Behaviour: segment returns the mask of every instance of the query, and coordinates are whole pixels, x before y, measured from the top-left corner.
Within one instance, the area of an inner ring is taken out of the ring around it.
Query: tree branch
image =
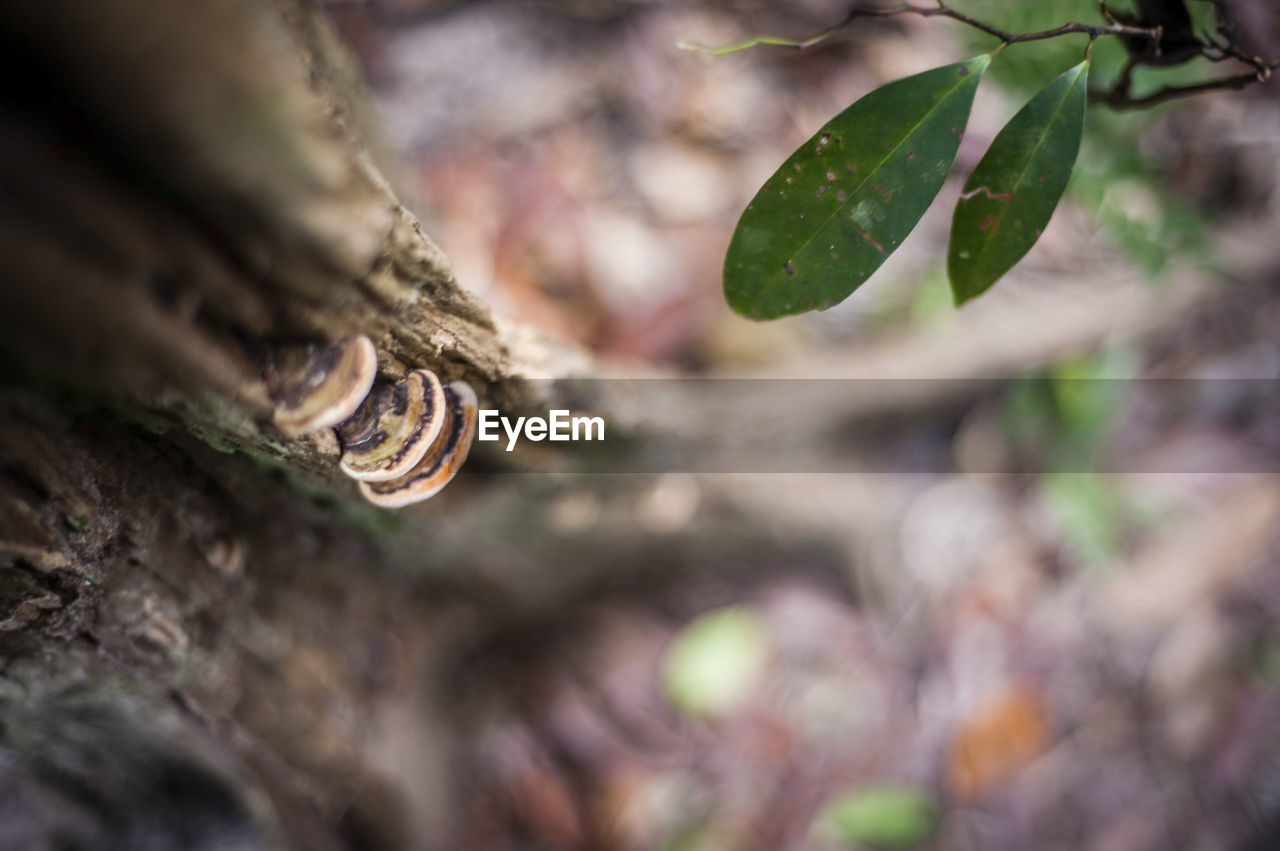
[[[1148,94],[1136,97],[1132,96],[1127,85],[1100,90],[1090,90],[1089,99],[1118,109],[1143,108],[1216,90],[1240,90],[1254,83],[1264,81],[1269,78],[1272,71],[1280,66],[1280,58],[1264,65],[1264,71],[1253,71],[1181,86],[1166,86]]]
[[[1007,44],[1048,39],[1071,34],[1088,34],[1092,40],[1102,36],[1127,36],[1159,41],[1160,28],[1147,28],[1118,23],[1098,26],[1072,21],[1050,29],[1028,33],[1012,33],[979,20],[945,5],[941,0],[936,7],[923,7],[904,3],[896,7],[882,8],[854,8],[838,23],[812,36],[797,41],[775,36],[759,36],[721,47],[709,47],[687,42],[680,42],[681,49],[695,50],[716,55],[728,54],[759,45],[787,46],[802,49],[814,46],[859,19],[892,17],[907,14],[923,17],[946,17],[993,36]]]
[[[1117,108],[1141,108],[1214,90],[1240,89],[1255,82],[1265,81],[1280,64],[1280,58],[1270,61],[1249,54],[1239,47],[1234,27],[1221,0],[1215,0],[1214,7],[1219,20],[1218,35],[1189,36],[1186,40],[1187,53],[1165,56],[1162,52],[1163,27],[1128,23],[1102,6],[1110,24],[1092,25],[1072,21],[1049,29],[1024,33],[1007,31],[947,6],[944,0],[938,0],[936,6],[919,6],[904,2],[897,6],[884,8],[854,7],[841,21],[814,35],[798,40],[768,35],[756,36],[718,48],[680,41],[679,48],[722,56],[760,45],[783,46],[804,49],[814,46],[859,19],[911,15],[951,19],[999,39],[1002,45],[1050,39],[1070,34],[1088,34],[1091,42],[1102,36],[1122,37],[1131,53],[1129,64],[1109,89],[1090,91],[1090,99]],[[1252,67],[1253,71],[1190,85],[1170,86],[1140,97],[1131,96],[1132,67],[1139,64],[1179,64],[1197,56],[1216,62],[1233,60]],[[1143,45],[1140,50],[1134,47],[1135,42]]]

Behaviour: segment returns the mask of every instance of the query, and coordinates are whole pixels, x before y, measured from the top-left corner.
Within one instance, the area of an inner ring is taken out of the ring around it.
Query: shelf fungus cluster
[[[341,471],[357,481],[362,495],[375,505],[399,508],[432,497],[454,477],[466,458],[476,432],[478,403],[475,392],[465,381],[442,382],[431,370],[413,369],[402,379],[393,382],[377,378],[377,352],[369,339],[360,335],[322,347],[302,347],[280,353],[267,377],[277,404],[273,420],[284,433],[295,435],[334,427],[342,444]]]

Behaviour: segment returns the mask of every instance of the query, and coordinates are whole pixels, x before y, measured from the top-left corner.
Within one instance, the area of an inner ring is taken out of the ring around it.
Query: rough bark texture
[[[301,5],[237,1],[160,9],[133,2],[25,4],[0,12],[10,50],[30,63],[31,71],[7,85],[24,86],[4,124],[0,242],[8,265],[0,312],[7,353],[24,373],[93,393],[117,406],[180,423],[212,444],[240,448],[335,482],[331,441],[284,441],[269,425],[270,400],[262,380],[262,363],[276,345],[293,341],[328,341],[359,332],[374,339],[386,375],[421,366],[472,382],[484,397],[507,406],[524,400],[521,377],[565,375],[581,363],[515,329],[507,331],[453,279],[447,261],[389,189],[360,138],[350,79],[321,19]]]
[[[439,838],[448,748],[434,739],[441,727],[430,699],[430,653],[447,650],[451,609],[438,590],[427,594],[408,573],[391,570],[368,534],[241,456],[220,455],[193,441],[183,448],[93,408],[70,413],[9,389],[0,400],[0,783],[0,848],[417,848]]]
[[[577,356],[500,324],[455,282],[444,257],[388,188],[360,137],[353,81],[322,20],[302,3],[241,0],[160,5],[122,2],[13,4],[0,11],[0,44],[26,68],[6,75],[0,145],[0,248],[6,267],[0,293],[0,792],[0,848],[251,848],[424,847],[440,822],[443,749],[425,745],[410,765],[381,740],[385,713],[399,717],[396,733],[429,740],[435,728],[419,689],[434,626],[407,617],[416,593],[402,574],[383,573],[367,525],[380,522],[338,473],[332,434],[289,441],[273,428],[262,366],[277,345],[363,333],[374,339],[385,375],[424,365],[448,378],[465,377],[489,400],[516,406],[528,397],[523,377],[563,374],[580,366]]]

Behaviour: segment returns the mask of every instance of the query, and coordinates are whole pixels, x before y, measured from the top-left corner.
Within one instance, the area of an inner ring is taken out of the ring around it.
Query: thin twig
[[[1093,39],[1103,36],[1131,36],[1157,41],[1160,36],[1160,27],[1144,28],[1115,22],[1102,26],[1086,24],[1072,21],[1051,29],[1027,33],[1012,33],[993,26],[947,6],[941,0],[936,7],[923,7],[906,3],[890,8],[852,8],[841,21],[814,35],[798,40],[768,35],[752,37],[729,45],[711,47],[689,42],[679,42],[680,49],[700,51],[714,55],[724,55],[759,45],[785,46],[802,49],[814,46],[841,29],[862,18],[882,18],[908,14],[924,17],[942,17],[949,18],[998,38],[1005,44],[1043,40],[1071,34],[1087,34]]]
[[[1157,41],[1161,34],[1160,27],[1146,28],[1115,22],[1102,26],[1086,24],[1072,21],[1051,29],[1027,33],[1010,33],[955,10],[939,2],[938,7],[924,8],[905,4],[892,12],[897,13],[908,12],[927,17],[939,16],[949,18],[982,31],[999,39],[1006,44],[1048,39],[1070,34],[1087,34],[1093,39],[1103,36],[1131,36]]]
[[[720,47],[710,47],[687,42],[678,43],[680,48],[722,55],[761,45],[783,46],[804,49],[814,46],[841,29],[862,18],[884,18],[907,14],[923,17],[946,17],[1000,39],[1001,45],[1049,39],[1071,34],[1086,34],[1090,36],[1089,48],[1098,37],[1111,36],[1142,39],[1150,43],[1140,55],[1129,45],[1130,59],[1109,89],[1090,91],[1090,99],[1117,108],[1149,107],[1167,101],[1216,90],[1241,89],[1255,82],[1265,81],[1280,65],[1280,58],[1270,61],[1245,53],[1236,41],[1234,23],[1227,15],[1224,0],[1212,0],[1219,23],[1217,37],[1205,34],[1193,40],[1200,50],[1188,57],[1201,56],[1215,62],[1234,60],[1251,67],[1252,71],[1187,85],[1169,86],[1136,98],[1130,92],[1134,67],[1161,56],[1162,26],[1144,27],[1126,23],[1111,13],[1104,2],[1100,7],[1109,24],[1099,26],[1072,21],[1050,29],[1026,33],[1014,33],[1006,31],[947,6],[945,0],[937,0],[936,6],[917,6],[904,1],[897,6],[884,8],[852,8],[840,22],[807,38],[796,40],[770,35],[758,36]]]

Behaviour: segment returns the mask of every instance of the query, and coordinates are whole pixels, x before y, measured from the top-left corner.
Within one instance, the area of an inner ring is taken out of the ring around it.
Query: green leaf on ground
[[[1030,250],[1047,224],[1066,187],[1079,149],[1086,103],[1087,60],[1066,71],[1033,98],[1004,126],[965,184],[953,218],[947,266],[955,301],[958,305],[982,293],[1009,270]]]
[[[771,319],[835,305],[854,291],[896,250],[930,205],[951,169],[978,84],[992,57],[984,55],[892,82],[864,96],[837,116],[796,151],[760,189],[739,220],[727,253],[723,276],[726,299],[735,312],[752,319]]]
[[[676,637],[666,655],[663,669],[667,694],[676,705],[689,714],[707,716],[720,714],[733,708],[747,696],[758,681],[767,655],[767,642],[762,628],[751,611],[738,607],[727,607],[701,615],[684,628]]]
[[[818,816],[817,825],[820,830],[847,844],[878,849],[907,849],[918,845],[930,837],[934,830],[937,817],[936,808],[931,798],[920,791],[907,787],[881,786],[858,789],[840,794],[825,805]]]
[[[1040,482],[1050,516],[1060,528],[1068,549],[1087,568],[1100,568],[1111,563],[1121,554],[1124,529],[1131,513],[1122,492],[1111,477],[1089,472],[1057,472],[1046,474]]]

